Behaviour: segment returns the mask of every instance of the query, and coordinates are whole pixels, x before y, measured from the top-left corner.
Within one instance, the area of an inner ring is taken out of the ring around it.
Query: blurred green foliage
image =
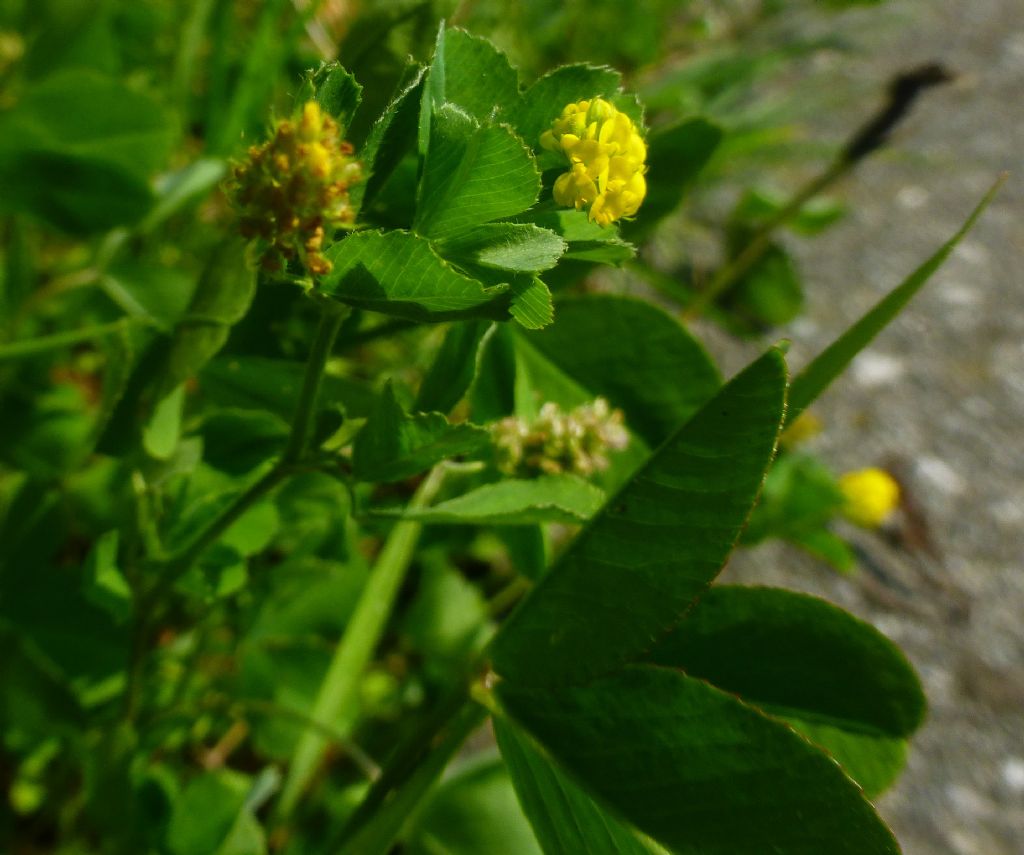
[[[648,0],[643,3],[456,0],[0,0],[0,850],[20,855],[386,852],[396,838],[408,853],[684,852],[686,824],[661,818],[703,782],[683,776],[641,800],[628,790],[649,768],[693,752],[709,782],[706,818],[692,828],[702,852],[751,851],[734,818],[762,796],[813,812],[819,851],[895,851],[888,832],[850,780],[814,746],[825,746],[872,795],[893,781],[923,707],[916,679],[894,646],[834,608],[781,592],[724,593],[653,654],[645,648],[693,606],[725,559],[760,489],[783,419],[786,368],[774,349],[728,385],[682,317],[706,298],[705,316],[737,336],[763,339],[804,311],[804,283],[781,228],[810,238],[842,217],[842,203],[822,198],[788,210],[810,153],[825,170],[839,146],[800,139],[800,92],[769,85],[818,52],[849,50],[841,10],[870,2]],[[327,236],[332,271],[314,284],[295,264],[279,276],[254,268],[222,188],[234,162],[309,98],[342,122],[370,176],[353,194],[359,231]],[[648,128],[649,195],[636,220],[604,229],[549,199],[558,166],[537,139],[566,103],[599,94]],[[545,401],[569,410],[601,397],[623,413],[631,445],[589,480],[571,472],[502,481],[487,425],[507,416],[531,425]],[[850,570],[851,549],[832,528],[843,502],[833,475],[807,451],[787,449],[769,473],[744,539],[783,538]],[[801,411],[913,294],[943,257],[936,257],[793,384]],[[759,638],[796,659],[800,648],[824,651],[815,674],[773,673],[774,695],[734,671],[751,613],[771,615]],[[439,785],[432,784],[482,713],[452,714],[486,661],[502,683],[475,685],[498,722],[500,751],[458,758]],[[837,690],[824,712],[800,679],[825,680],[829,655],[862,664],[859,700]],[[804,851],[794,814],[779,813],[756,827],[784,852]],[[701,289],[769,230],[767,247],[718,294]],[[781,23],[797,7],[828,35],[801,38]],[[659,730],[663,708],[719,729]],[[718,256],[696,261],[683,237],[710,234]],[[671,646],[689,632],[702,670]],[[579,727],[559,724],[565,708],[579,711]],[[509,610],[533,584],[536,591],[508,622]],[[735,785],[754,777],[769,783],[755,792]],[[743,749],[720,758],[715,740]],[[837,813],[814,804],[818,786]]]

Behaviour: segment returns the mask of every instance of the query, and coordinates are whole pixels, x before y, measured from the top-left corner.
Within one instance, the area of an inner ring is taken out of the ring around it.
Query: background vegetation
[[[655,5],[624,21],[615,4],[520,5],[371,4],[360,7],[200,2],[193,4],[12,4],[5,10],[1,171],[4,177],[4,478],[3,632],[12,655],[5,666],[4,746],[11,811],[4,833],[24,852],[64,845],[70,851],[333,851],[374,767],[397,743],[429,726],[475,651],[520,592],[514,572],[541,574],[547,559],[536,525],[494,528],[494,518],[427,528],[417,557],[418,575],[401,588],[381,646],[369,635],[372,660],[349,691],[359,708],[319,717],[339,634],[352,626],[373,556],[393,524],[387,514],[408,499],[431,458],[391,472],[393,448],[348,482],[310,466],[195,552],[193,537],[260,476],[259,465],[285,447],[317,313],[293,285],[262,281],[253,295],[220,186],[230,159],[264,136],[269,114],[287,115],[303,92],[303,73],[334,51],[364,90],[347,135],[359,148],[407,73],[407,54],[430,62],[440,17],[487,35],[509,52],[524,81],[563,62],[613,63],[639,93],[653,134],[647,215],[624,227],[622,237],[646,246],[636,260],[623,242],[587,239],[544,280],[558,294],[623,290],[595,261],[625,263],[636,289],[678,314],[707,314],[735,336],[761,336],[800,313],[804,296],[797,266],[773,236],[777,220],[813,234],[842,216],[836,204],[785,205],[802,182],[775,196],[754,182],[818,157],[826,183],[851,167],[850,146],[803,143],[793,131],[808,102],[797,88],[765,99],[765,82],[815,52],[842,50],[842,33],[828,31],[812,39],[780,38],[774,4]],[[487,325],[441,338],[437,327],[357,310],[346,320],[322,389],[328,406],[309,427],[315,439],[343,449],[365,417],[381,424],[458,404],[428,384],[444,354],[475,352]],[[409,851],[529,851],[533,844],[502,765],[486,753],[463,766],[405,831]],[[854,559],[830,525],[843,504],[832,475],[808,457],[797,486],[770,490],[747,537],[785,537],[849,569]],[[539,358],[561,364],[614,318],[649,335],[662,322],[634,301],[564,303]],[[626,410],[633,431],[654,446],[701,400],[695,375],[685,389],[693,398]],[[372,208],[373,222],[393,228],[411,224],[408,190],[416,181],[416,160],[400,162]],[[920,719],[910,713],[872,723],[886,730],[881,770],[849,770],[869,791],[880,790],[900,766],[901,742]],[[476,384],[470,406],[477,423],[522,411],[523,389]],[[506,760],[521,781],[535,758],[512,730],[498,733]],[[516,376],[533,378],[539,397],[579,404],[536,363]],[[510,693],[500,701],[521,722],[543,707],[542,699]],[[168,581],[151,586],[150,558],[184,555]],[[286,767],[323,771],[289,787],[277,771]],[[502,369],[499,343],[484,351],[484,378]],[[535,798],[550,803],[552,785],[534,764]],[[652,345],[686,347],[673,325]],[[618,363],[638,387],[637,366],[625,352]],[[686,192],[689,206],[658,231]],[[755,259],[743,262],[743,251],[764,236]],[[576,504],[561,522],[590,516]],[[471,447],[448,436],[448,454]],[[603,376],[591,389],[622,388]],[[606,686],[608,698],[637,688]],[[543,742],[543,721],[526,725]],[[905,298],[924,281],[909,279]]]

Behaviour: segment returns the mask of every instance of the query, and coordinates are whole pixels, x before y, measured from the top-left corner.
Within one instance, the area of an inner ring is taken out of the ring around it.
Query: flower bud
[[[250,148],[244,161],[235,165],[228,193],[238,213],[243,236],[258,240],[263,269],[278,271],[295,258],[315,277],[330,272],[331,264],[321,253],[327,229],[350,226],[356,214],[349,202],[348,188],[362,180],[361,165],[352,158],[353,148],[342,139],[339,126],[315,101],[306,103],[295,117],[277,122],[271,140]]]

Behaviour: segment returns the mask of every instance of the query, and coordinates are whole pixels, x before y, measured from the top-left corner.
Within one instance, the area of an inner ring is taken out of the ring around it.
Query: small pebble
[[[921,456],[916,460],[916,468],[920,476],[929,482],[932,486],[949,495],[961,494],[967,488],[964,479],[945,461],[935,457]]]
[[[898,380],[905,372],[905,365],[902,359],[883,354],[865,351],[856,358],[852,364],[851,371],[856,382],[863,386],[874,387],[885,385]]]
[[[1004,762],[1002,768],[1002,773],[1004,782],[1010,789],[1016,793],[1024,793],[1024,759],[1017,757],[1011,757]]]

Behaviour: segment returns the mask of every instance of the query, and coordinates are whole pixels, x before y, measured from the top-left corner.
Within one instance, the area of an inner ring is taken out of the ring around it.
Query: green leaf
[[[69,232],[87,234],[138,221],[154,200],[147,179],[150,172],[165,159],[171,137],[167,132],[164,145],[157,137],[169,130],[165,117],[155,103],[116,83],[88,74],[82,80],[100,82],[103,96],[95,105],[95,122],[91,116],[90,86],[68,92],[69,100],[86,99],[73,109],[63,102],[63,93],[49,81],[36,89],[30,89],[26,98],[13,109],[0,113],[0,174],[5,192],[0,198],[0,210],[25,210]],[[59,75],[64,83],[78,75]],[[126,110],[110,105],[124,100]],[[150,121],[158,123],[155,130],[147,126]]]
[[[534,277],[529,279],[518,278],[512,282],[512,298],[509,310],[513,318],[525,329],[536,330],[549,326],[554,320],[554,308],[550,291],[544,282],[538,278]]]
[[[535,479],[507,479],[479,487],[455,498],[444,501],[425,509],[405,512],[402,517],[426,523],[489,525],[524,525],[547,522],[578,523],[588,520],[600,509],[605,497],[604,491],[575,475],[564,474],[542,476]]]
[[[408,638],[408,645],[422,657],[427,671],[433,675],[446,676],[445,671],[453,665],[458,666],[466,661],[474,649],[479,650],[489,633],[489,618],[486,601],[479,588],[469,581],[438,551],[420,556],[423,569],[416,592],[416,597],[401,621],[401,633]]]
[[[842,571],[850,570],[856,562],[850,546],[827,528],[846,502],[834,475],[816,458],[803,454],[790,452],[779,456],[767,475],[761,497],[742,535],[742,543],[753,544],[770,537],[778,537],[797,545]]]
[[[215,410],[204,416],[198,432],[203,442],[203,460],[215,468],[233,475],[243,475],[270,458],[276,457],[284,448],[289,432],[288,423],[280,417],[268,411],[225,408]]]
[[[226,546],[216,545],[209,550],[183,575],[174,584],[174,590],[208,608],[219,600],[233,596],[245,588],[249,580],[247,563],[234,550]]]
[[[421,384],[414,407],[415,411],[448,413],[467,393],[477,373],[482,343],[492,327],[489,322],[475,321],[452,324],[448,330],[440,348],[427,374]]]
[[[104,164],[143,179],[163,167],[170,153],[176,134],[174,123],[158,102],[114,79],[89,71],[78,70],[57,73],[29,88],[14,108],[0,118],[0,139],[9,134],[0,147],[6,149],[19,143],[29,149],[48,151]],[[59,175],[62,182],[67,176]]]
[[[251,507],[225,531],[219,542],[227,546],[240,556],[246,557],[258,554],[272,543],[280,527],[280,518],[275,504],[269,500],[264,500]]]
[[[905,738],[923,722],[926,704],[921,686],[910,664],[896,646],[869,624],[818,598],[778,589],[723,586],[710,589],[688,616],[644,656],[646,661],[683,670],[774,714],[819,722],[849,731]]]
[[[541,851],[517,801],[507,771],[501,761],[488,758],[460,770],[442,783],[425,807],[404,850],[410,855],[498,855],[504,853],[519,855],[540,855]]]
[[[178,170],[162,175],[156,182],[157,201],[139,227],[140,231],[150,231],[173,215],[202,198],[214,188],[226,174],[227,166],[225,161],[215,158],[201,158]]]
[[[499,218],[517,215],[533,205],[540,191],[540,175],[529,149],[505,126],[487,124],[483,125],[454,105],[442,104],[433,114],[429,143],[419,190],[414,230],[427,237],[441,238]]]
[[[479,423],[486,423],[514,413],[515,407],[515,389],[517,374],[516,340],[510,327],[496,324],[492,333],[482,343],[477,377],[471,388],[469,398],[471,416]]]
[[[605,241],[583,242],[571,244],[564,256],[565,261],[580,263],[570,275],[569,281],[574,281],[582,277],[592,264],[601,264],[618,265],[635,257],[636,249],[633,245],[620,239],[610,239]]]
[[[853,571],[857,562],[856,555],[851,545],[842,538],[827,529],[822,528],[817,530],[803,531],[790,535],[787,539],[813,556],[830,564],[833,568],[842,573],[847,573]]]
[[[733,546],[759,490],[774,450],[783,410],[786,376],[782,354],[774,348],[738,375],[660,447],[575,540],[498,633],[491,647],[496,672],[520,683],[558,683],[570,677],[579,681],[639,654],[657,634],[673,626],[717,574]]]
[[[945,261],[959,243],[971,229],[1006,180],[1004,175],[992,187],[970,215],[960,230],[931,257],[808,365],[793,379],[787,421],[794,420],[836,379],[859,352],[893,319]]]
[[[0,266],[0,316],[8,318],[21,306],[22,302],[35,287],[37,282],[38,246],[34,230],[30,229],[24,218],[12,217],[6,226],[4,233],[4,250],[2,262]]]
[[[350,510],[350,495],[346,486],[333,476],[323,473],[309,473],[291,478],[275,494],[281,518],[281,529],[276,545],[286,554],[296,558],[310,553],[345,559],[349,557],[348,540],[349,532],[346,523]]]
[[[453,456],[476,453],[488,444],[490,436],[487,431],[469,424],[452,425],[441,413],[421,413],[407,415],[397,401],[390,381],[385,387],[365,426],[356,437],[353,449],[353,472],[361,481],[388,482],[401,480],[424,471],[440,461]]]
[[[805,302],[804,292],[796,266],[789,253],[780,244],[772,244],[745,275],[722,298],[721,305],[730,314],[725,322],[742,333],[755,333],[790,322],[802,312]]]
[[[105,294],[131,317],[141,319],[163,331],[169,333],[187,312],[197,286],[196,276],[177,268],[160,266],[151,262],[125,260],[113,266],[103,277],[100,284]]]
[[[519,217],[518,221],[531,223],[552,231],[568,243],[563,259],[595,263],[617,264],[635,257],[635,247],[621,238],[617,226],[602,226],[590,221],[586,212],[568,209],[533,211]]]
[[[438,256],[427,240],[405,231],[370,231],[355,233],[333,245],[326,253],[334,268],[321,281],[321,292],[350,305],[417,321],[435,321],[469,317],[503,319],[507,317],[507,298],[500,299],[508,287],[485,288],[480,282],[460,274]]]
[[[252,786],[249,776],[230,770],[204,773],[190,782],[176,802],[166,834],[167,846],[172,855],[260,855],[266,851],[265,842],[246,799]]]
[[[136,352],[142,337],[137,330],[133,331],[125,323],[110,336],[105,338],[103,347],[105,363],[103,373],[102,392],[97,413],[91,429],[91,436],[83,455],[93,451],[113,417],[128,388],[136,362]]]
[[[648,141],[648,171],[646,176],[648,191],[635,221],[622,225],[626,236],[632,239],[638,239],[650,232],[653,227],[678,206],[700,172],[712,157],[723,137],[722,129],[703,118],[693,118],[660,129],[651,133]]]
[[[571,244],[580,243],[588,244],[597,242],[610,243],[622,243],[616,226],[602,226],[590,220],[586,212],[567,208],[552,210],[538,210],[529,212],[516,219],[522,222],[529,222],[550,230],[561,236],[563,240]]]
[[[457,28],[446,28],[442,27],[429,73],[430,77],[429,87],[432,99],[431,107],[436,108],[445,102],[456,105],[469,115],[482,122],[494,119],[505,121],[519,109],[520,99],[518,74],[511,66],[506,56],[489,41]]]
[[[264,357],[230,355],[215,358],[205,366],[200,376],[200,388],[205,397],[218,405],[247,410],[267,410],[288,425],[294,416],[305,368],[302,362]],[[375,404],[376,396],[371,389],[353,380],[327,374],[321,379],[320,402],[323,406],[341,405],[350,417],[357,418],[366,417]]]
[[[546,855],[655,855],[663,851],[596,803],[583,789],[544,757],[531,743],[528,737],[503,718],[496,718],[493,723],[496,737],[520,802]]]
[[[243,811],[237,817],[227,836],[214,855],[266,855],[268,850],[265,832],[258,819],[249,811]]]
[[[203,366],[224,346],[232,326],[244,317],[252,301],[256,284],[255,272],[247,266],[243,244],[230,240],[216,248],[201,275],[186,316],[176,327],[165,362],[160,391],[164,394],[199,373]]]
[[[531,224],[499,222],[482,225],[460,233],[453,238],[434,243],[437,251],[447,259],[463,267],[477,266],[494,270],[518,273],[536,273],[553,267],[567,248],[566,243],[554,232]]]
[[[315,100],[325,112],[337,119],[343,130],[347,129],[361,101],[363,88],[356,80],[354,76],[337,62],[324,62],[309,78],[315,92]]]
[[[367,173],[366,181],[356,185],[350,192],[351,203],[358,211],[370,204],[406,154],[411,150],[416,138],[420,103],[424,87],[425,69],[418,68],[409,82],[389,104],[373,126],[359,156]]]
[[[185,386],[180,384],[157,403],[149,420],[143,430],[143,447],[150,456],[159,460],[168,460],[173,454],[180,438]]]
[[[66,682],[35,649],[33,645],[24,643],[5,625],[0,625],[0,642],[4,650],[4,656],[0,658],[0,724],[4,729],[9,750],[19,748],[19,743],[69,735],[79,735],[84,724],[82,709]]]
[[[119,539],[118,530],[111,530],[102,535],[94,544],[86,560],[84,569],[83,592],[87,600],[105,610],[118,622],[125,621],[132,613],[132,591],[118,565],[117,558]]]
[[[652,304],[632,298],[608,295],[590,295],[585,297],[561,299],[557,304],[558,322],[541,332],[522,333],[520,338],[580,385],[624,411],[630,428],[640,434],[652,447],[659,444],[716,392],[720,385],[720,376],[702,345],[672,318]]]
[[[419,113],[419,122],[417,132],[417,151],[421,160],[426,154],[430,144],[434,113],[445,104],[444,92],[446,84],[445,61],[444,53],[446,44],[445,33],[445,22],[441,20],[435,40],[434,49],[430,65],[426,72]]]
[[[127,625],[117,625],[108,608],[95,605],[95,597],[88,594],[79,567],[58,563],[56,555],[68,537],[67,500],[27,480],[9,509],[0,540],[0,626],[11,627],[47,665],[47,671],[60,675],[62,683],[88,706],[96,686],[118,687],[117,681],[126,664],[130,635]]]
[[[779,716],[788,724],[808,740],[832,756],[842,768],[864,791],[868,798],[874,798],[889,788],[896,780],[906,764],[908,743],[905,739],[857,733],[819,722],[812,722],[799,718]]]
[[[790,538],[812,531],[820,530],[836,516],[846,501],[834,475],[817,458],[805,454],[789,452],[778,457],[767,475],[761,497],[743,534],[744,542],[755,543],[769,536]]]
[[[65,69],[95,69],[115,73],[120,70],[123,46],[114,33],[115,9],[66,0],[43,0],[35,3],[4,7],[5,27],[9,29],[13,23],[15,31],[32,35],[26,42],[27,52],[23,59],[25,72],[28,77],[38,79]]]
[[[119,166],[100,159],[67,154],[62,152],[6,150],[0,142],[0,182],[5,190],[0,196],[0,213],[28,213],[72,234],[84,235],[104,232],[114,227],[138,222],[152,206],[153,194],[146,182]],[[6,131],[0,123],[0,139]]]
[[[843,205],[834,199],[826,198],[817,198],[811,200],[785,222],[785,226],[803,235],[813,236],[822,232],[842,218],[845,213]],[[762,225],[783,211],[788,199],[783,195],[759,188],[752,188],[745,193],[731,216],[732,219],[755,226]]]
[[[782,855],[864,855],[897,855],[898,844],[859,789],[834,762],[787,727],[704,682],[672,669],[645,666],[626,668],[585,685],[526,688],[511,680],[499,681],[494,690],[500,705],[517,724],[526,729],[583,788],[633,825],[679,855],[730,855],[752,852],[770,852]]]

